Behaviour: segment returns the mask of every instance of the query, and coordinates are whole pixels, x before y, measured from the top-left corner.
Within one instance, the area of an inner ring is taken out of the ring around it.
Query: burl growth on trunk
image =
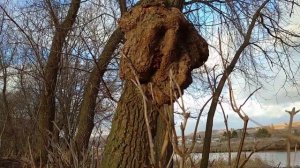
[[[146,95],[155,102],[160,105],[167,103],[172,103],[170,97],[170,71],[172,71],[173,79],[179,86],[182,91],[192,83],[191,71],[196,68],[200,67],[207,59],[209,54],[207,42],[201,37],[191,23],[187,21],[182,13],[176,8],[168,8],[163,5],[156,5],[154,6],[137,6],[127,13],[120,19],[119,24],[120,27],[125,34],[126,41],[123,48],[122,53],[120,72],[121,79],[126,80],[135,80],[137,78],[143,86]]]

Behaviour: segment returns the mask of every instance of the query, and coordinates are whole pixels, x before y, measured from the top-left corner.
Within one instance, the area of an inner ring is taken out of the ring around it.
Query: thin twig
[[[27,139],[29,151],[31,161],[31,165],[33,168],[37,167],[35,165],[35,163],[32,152],[31,147],[29,140],[29,136]]]

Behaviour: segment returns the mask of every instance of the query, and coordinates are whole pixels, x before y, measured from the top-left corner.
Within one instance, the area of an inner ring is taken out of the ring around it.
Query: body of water
[[[252,155],[251,158],[259,158],[271,165],[276,166],[280,165],[280,167],[282,167],[286,166],[287,154],[286,152],[274,151],[267,151],[263,152],[257,152]],[[291,166],[300,166],[300,152],[291,152]],[[228,153],[211,153],[210,156],[210,160],[218,159],[222,159],[227,160],[228,158]],[[200,153],[195,153],[194,156],[195,159],[200,159],[202,156],[202,154]],[[236,152],[232,152],[232,158],[235,158],[237,153]],[[249,152],[242,152],[242,155],[247,155],[247,156],[251,153]]]

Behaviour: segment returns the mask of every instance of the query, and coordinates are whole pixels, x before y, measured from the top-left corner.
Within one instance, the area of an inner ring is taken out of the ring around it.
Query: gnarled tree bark
[[[199,36],[197,32],[194,28],[184,17],[180,10],[170,7],[166,7],[164,3],[155,3],[143,4],[135,7],[123,16],[119,22],[120,27],[125,34],[125,42],[122,54],[120,71],[121,77],[125,82],[125,88],[120,99],[112,125],[112,129],[107,141],[102,160],[101,167],[105,168],[130,167],[165,167],[171,157],[170,153],[160,154],[164,139],[163,137],[166,132],[162,130],[165,126],[162,118],[159,118],[164,111],[163,106],[174,103],[171,100],[177,99],[179,94],[170,93],[170,89],[174,86],[170,86],[170,71],[173,75],[172,79],[176,82],[182,91],[192,82],[191,75],[192,69],[199,67],[205,62],[208,56],[208,46],[205,40]],[[132,81],[141,84],[137,87]],[[136,35],[142,35],[140,38]]]

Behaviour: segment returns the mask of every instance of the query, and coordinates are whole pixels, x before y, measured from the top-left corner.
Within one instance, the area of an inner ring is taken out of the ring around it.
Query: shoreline
[[[257,152],[270,151],[275,151],[282,152],[286,151],[287,146],[286,145],[286,140],[282,139],[266,138],[260,138],[262,139],[258,139],[254,142],[253,140],[248,140],[246,139],[243,146],[243,152],[248,151],[250,152],[254,150]],[[218,142],[212,142],[211,145],[211,153],[221,153],[228,152],[228,150],[227,141],[222,141]],[[231,142],[231,152],[237,152],[240,142],[240,141],[236,139],[232,141]],[[194,146],[195,147],[193,151],[195,153],[202,153],[203,144],[199,144]],[[292,142],[291,145],[291,151],[295,151],[295,149],[296,145],[298,146],[297,147],[296,151],[300,151],[300,145],[297,145],[298,144]]]

